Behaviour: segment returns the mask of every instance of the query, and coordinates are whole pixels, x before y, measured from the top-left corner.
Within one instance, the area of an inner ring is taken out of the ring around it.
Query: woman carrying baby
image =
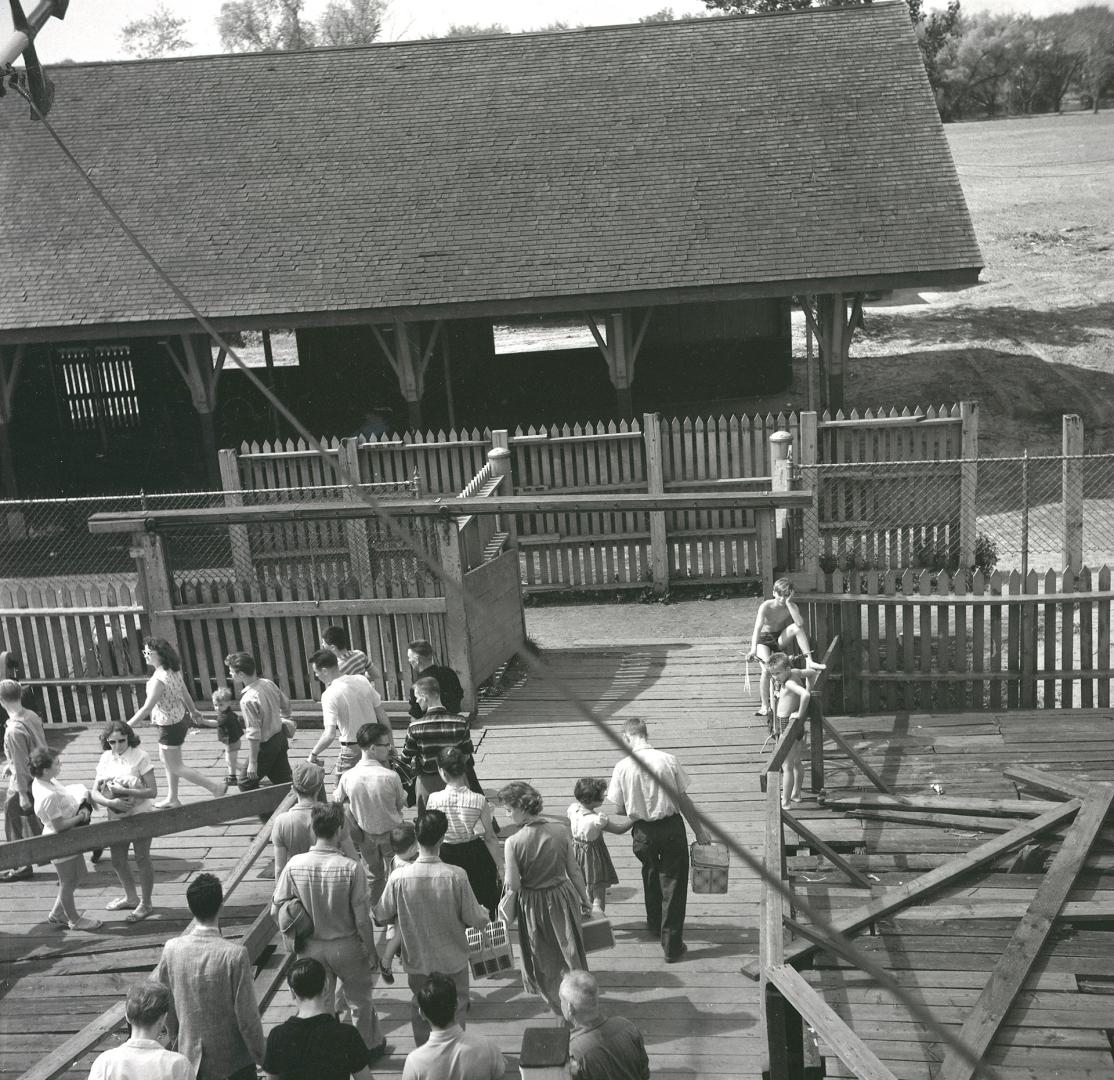
[[[154,799],[157,795],[157,783],[152,763],[147,753],[139,748],[140,736],[124,721],[113,721],[108,724],[101,737],[103,753],[98,763],[92,797],[93,801],[106,809],[110,820],[152,811]],[[151,838],[110,845],[111,862],[125,895],[108,902],[107,910],[129,910],[127,921],[131,923],[142,921],[151,915],[154,872],[150,856]],[[134,850],[139,886],[138,892],[128,859],[129,844]]]

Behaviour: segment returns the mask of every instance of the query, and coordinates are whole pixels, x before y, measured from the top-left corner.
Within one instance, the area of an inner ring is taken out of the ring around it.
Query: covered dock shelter
[[[790,381],[792,305],[802,305],[820,347],[810,382],[816,408],[841,405],[846,358],[865,294],[883,289],[957,287],[976,283],[982,260],[904,3],[860,7],[313,51],[67,65],[50,70],[56,96],[49,119],[83,167],[173,278],[223,334],[260,334],[267,378],[316,433],[348,436],[371,424],[500,423],[633,415],[636,407],[776,391]],[[113,223],[21,100],[0,101],[1,256],[9,270],[0,278],[0,496],[219,486],[217,447],[273,434],[274,418]],[[521,362],[494,353],[493,322],[554,314],[584,319],[597,348]],[[298,347],[290,365],[273,364],[272,337],[290,331]]]

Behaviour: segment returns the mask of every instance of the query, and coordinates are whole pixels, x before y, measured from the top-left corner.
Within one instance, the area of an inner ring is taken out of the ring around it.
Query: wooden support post
[[[468,613],[463,584],[465,562],[461,550],[461,534],[453,517],[442,519],[439,525],[441,560],[442,568],[456,585],[445,588],[445,635],[448,654],[443,661],[459,675],[468,709],[461,707],[466,714],[475,709],[476,705]]]
[[[965,401],[960,403],[962,458],[960,481],[959,538],[961,567],[967,568],[975,566],[977,528],[977,486],[979,449],[978,444],[978,403],[974,401]]]
[[[828,394],[828,407],[833,413],[844,406],[845,373],[847,352],[846,343],[847,334],[846,325],[846,301],[843,293],[835,293],[828,298],[829,348],[827,367],[829,389]]]
[[[1114,788],[1097,788],[1083,803],[1074,824],[1044,877],[1028,910],[998,960],[974,1008],[967,1015],[958,1036],[978,1061],[986,1053],[1024,983],[1051,931],[1055,920],[1084,865],[1088,853],[1114,801]],[[947,1052],[938,1080],[971,1080],[976,1068],[952,1049]]]
[[[661,445],[661,418],[659,413],[644,413],[643,418],[643,436],[648,494],[660,494],[664,492],[664,478]],[[665,512],[653,511],[649,513],[650,539],[650,556],[654,593],[665,594],[669,586],[669,564]]]
[[[924,898],[959,878],[991,863],[1075,815],[1082,805],[1078,800],[1072,800],[1034,819],[1023,822],[1013,829],[904,884],[888,889],[882,896],[833,919],[830,926],[838,932],[845,935],[875,923],[888,914]],[[807,940],[791,942],[784,950],[784,963],[795,964],[823,946],[821,937],[819,942]]]
[[[17,345],[10,351],[0,346],[0,497],[15,500],[18,496],[18,487],[14,464],[14,457],[10,436],[10,428],[14,411],[14,395],[22,364],[25,346]]]
[[[806,411],[800,415],[800,437],[796,460],[801,470],[799,485],[812,492],[812,504],[802,512],[802,536],[801,569],[810,577],[809,589],[819,588],[821,544],[819,524],[820,474],[816,467],[818,463],[818,417],[816,411]]]
[[[775,492],[783,492],[791,490],[791,461],[793,438],[791,432],[780,430],[772,433],[769,438],[770,448],[771,490]],[[776,557],[774,570],[789,569],[790,550],[788,524],[788,512],[784,509],[777,509],[774,513],[774,526]]]
[[[775,521],[776,510],[772,508],[755,510],[755,523],[757,538],[757,551],[763,595],[771,595],[776,577],[777,547]]]
[[[372,592],[372,575],[367,524],[364,520],[346,519],[344,525],[352,575],[360,584],[360,596]],[[341,440],[339,459],[348,472],[355,486],[361,483],[359,438],[352,437]],[[343,498],[354,503],[362,501],[356,488],[346,486]]]
[[[1084,434],[1082,418],[1078,415],[1070,414],[1062,416],[1062,452],[1065,459],[1062,465],[1062,512],[1063,568],[1076,573],[1083,567],[1083,482],[1081,458],[1084,450]]]
[[[422,390],[415,365],[414,349],[412,347],[409,324],[401,320],[394,320],[396,365],[395,369],[408,410],[408,421],[411,431],[418,433],[422,425],[421,402]]]
[[[804,294],[796,297],[805,319],[806,356],[807,401],[808,410],[819,411],[825,407],[826,395],[822,373],[823,348],[817,313],[813,306],[813,299],[811,295]]]
[[[509,431],[505,429],[496,429],[491,432],[492,449],[488,451],[487,458],[492,467],[493,475],[501,477],[498,493],[502,496],[508,497],[514,494],[512,453],[510,447]],[[507,533],[509,547],[517,549],[517,514],[500,514],[498,518],[499,530]]]
[[[840,637],[842,644],[843,699],[845,712],[852,714],[860,713],[862,709],[862,618],[861,603],[858,599],[850,598],[841,602],[839,606],[841,620]],[[858,588],[854,576],[852,582],[852,590]]]
[[[181,356],[168,339],[162,342],[172,362],[189,390],[192,404],[199,417],[201,445],[207,482],[213,490],[219,490],[221,483],[218,449],[213,416],[216,406],[219,369],[214,367],[211,345],[206,334],[184,334],[179,336]]]
[[[612,379],[616,392],[616,403],[618,415],[623,418],[633,417],[631,385],[633,380],[633,373],[630,353],[632,344],[627,313],[624,311],[612,312],[608,317],[608,341]]]
[[[137,562],[139,596],[147,614],[149,634],[167,640],[181,656],[173,610],[175,606],[173,580],[167,565],[162,538],[156,533],[134,532],[131,537],[130,552]]]
[[[241,588],[245,590],[245,599],[250,599],[255,579],[254,566],[251,552],[248,527],[244,525],[229,525],[229,534],[234,573]],[[243,505],[242,488],[236,451],[232,449],[221,449],[219,453],[219,464],[222,487],[226,494],[224,501],[227,507],[239,507]]]

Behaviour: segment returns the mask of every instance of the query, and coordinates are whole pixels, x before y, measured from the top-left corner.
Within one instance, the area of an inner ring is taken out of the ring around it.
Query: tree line
[[[1104,99],[1114,93],[1114,10],[1094,3],[1071,12],[1041,17],[1020,14],[964,14],[958,0],[949,0],[945,9],[926,11],[923,0],[906,0],[940,114],[944,121],[1060,111],[1070,96],[1097,112]],[[305,0],[224,0],[216,23],[224,50],[232,52],[284,50],[372,44],[381,33],[388,0],[331,0],[317,21],[304,17]],[[149,17],[130,21],[121,31],[122,48],[132,56],[161,56],[192,47],[185,35],[187,20],[160,3]],[[704,18],[727,13],[753,14],[828,6],[849,6],[871,0],[705,0],[707,14],[680,18]],[[509,33],[507,26],[496,24],[455,24],[436,37],[461,37]],[[641,23],[669,22],[678,18],[669,6],[642,16]],[[553,22],[534,31],[557,31],[575,28],[564,22]]]

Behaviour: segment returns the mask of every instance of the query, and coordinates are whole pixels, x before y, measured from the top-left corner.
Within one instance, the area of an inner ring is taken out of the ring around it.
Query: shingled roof
[[[51,120],[91,175],[201,309],[227,324],[348,320],[395,314],[418,318],[734,295],[784,295],[804,288],[975,280],[981,257],[903,3],[786,14],[329,50],[62,66],[50,70],[57,90]],[[0,101],[0,170],[6,210],[0,216],[0,340],[32,339],[50,328],[173,323],[186,313],[122,237],[17,97]]]

